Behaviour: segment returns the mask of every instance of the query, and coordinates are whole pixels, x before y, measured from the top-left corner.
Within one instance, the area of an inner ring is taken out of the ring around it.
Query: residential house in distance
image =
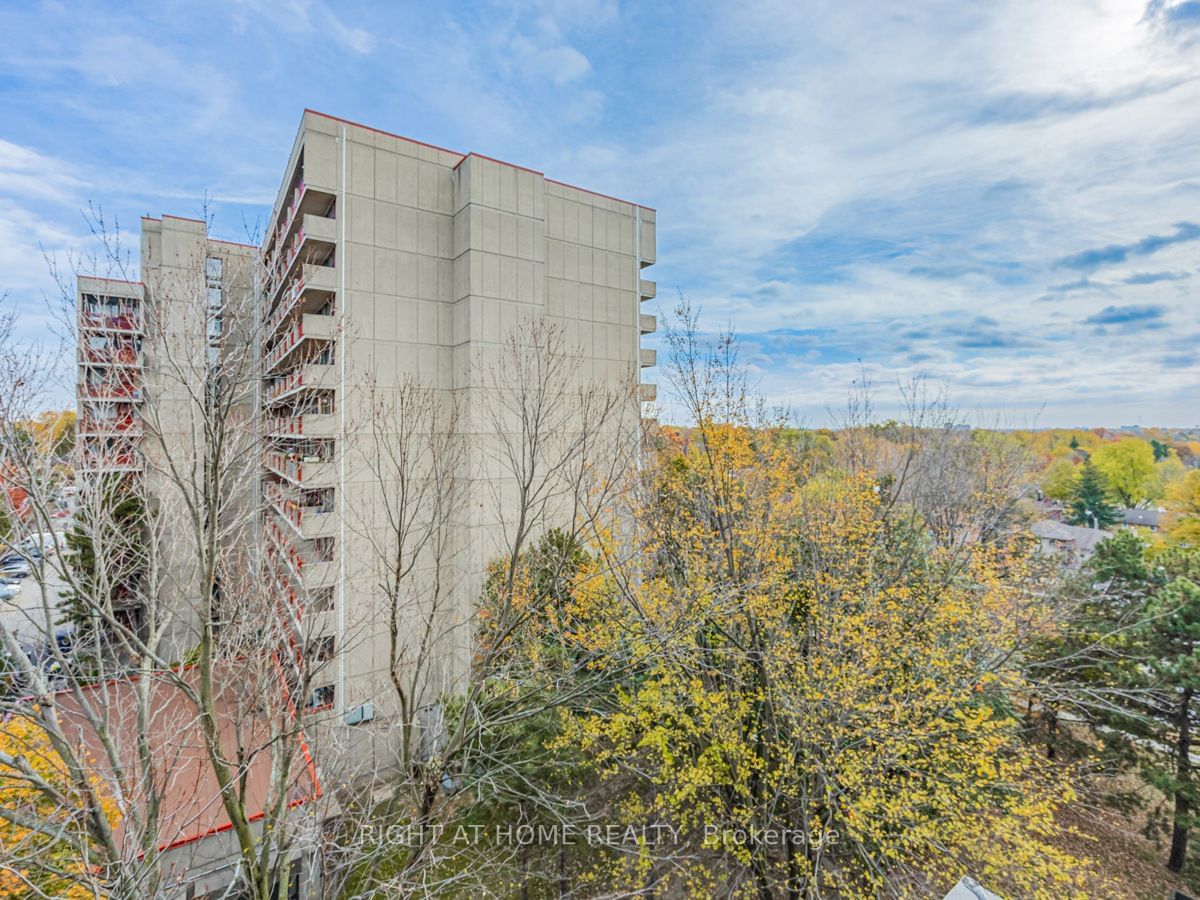
[[[1125,527],[1137,529],[1144,529],[1151,532],[1157,532],[1161,527],[1164,511],[1157,509],[1121,509],[1122,523]]]
[[[1059,556],[1065,564],[1072,568],[1078,568],[1092,555],[1100,542],[1111,536],[1111,533],[1102,529],[1069,525],[1062,522],[1050,520],[1042,520],[1031,524],[1030,530],[1039,542],[1039,549],[1043,554]]]

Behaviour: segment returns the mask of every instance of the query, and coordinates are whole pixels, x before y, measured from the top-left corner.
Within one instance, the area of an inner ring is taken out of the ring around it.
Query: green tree
[[[1200,692],[1200,582],[1200,553],[1174,551],[1159,560],[1173,577],[1149,602],[1138,636],[1141,640],[1141,664],[1135,670],[1146,689],[1155,695],[1155,702],[1146,702],[1143,714],[1146,724],[1141,730],[1145,736],[1142,767],[1148,781],[1174,801],[1168,866],[1172,871],[1181,872],[1185,862],[1190,830],[1197,822],[1200,811],[1200,782],[1192,763],[1193,729],[1197,696]]]
[[[1169,486],[1166,492],[1166,504],[1169,514],[1166,527],[1167,539],[1174,544],[1200,549],[1200,469],[1192,469],[1183,478]]]
[[[1065,501],[1069,501],[1073,497],[1078,476],[1078,468],[1071,459],[1063,457],[1052,462],[1043,472],[1041,478],[1041,486],[1043,494],[1048,498]]]
[[[1089,459],[1081,465],[1069,509],[1069,515],[1067,520],[1069,524],[1101,528],[1108,528],[1119,520],[1118,512],[1108,501],[1109,486],[1103,472]]]
[[[1125,733],[1113,712],[1123,700],[1122,689],[1132,678],[1126,671],[1136,658],[1127,651],[1133,631],[1141,621],[1148,598],[1157,586],[1146,560],[1147,544],[1136,531],[1122,530],[1101,542],[1078,578],[1068,581],[1055,601],[1063,610],[1061,626],[1037,641],[1029,654],[1026,674],[1035,685],[1036,703],[1031,702],[1027,711],[1027,727],[1045,743],[1048,757],[1082,757],[1092,752],[1091,737],[1103,748],[1103,764],[1105,771],[1129,771],[1137,763],[1128,748]],[[1059,728],[1061,712],[1093,725],[1094,731],[1086,741],[1073,730]],[[1124,805],[1125,797],[1110,793],[1106,799],[1115,805]]]
[[[1157,481],[1155,467],[1155,453],[1150,444],[1137,438],[1129,438],[1103,445],[1093,454],[1092,459],[1096,467],[1105,477],[1109,489],[1115,498],[1127,507],[1133,507],[1154,496]]]
[[[66,546],[73,571],[86,599],[70,593],[65,596],[61,609],[61,621],[74,626],[80,659],[90,651],[99,652],[105,643],[105,626],[97,619],[95,607],[96,598],[104,597],[107,613],[112,613],[131,591],[143,567],[142,548],[146,515],[142,497],[119,480],[113,479],[102,485],[103,501],[95,507],[83,504],[77,512],[74,525],[66,536]]]
[[[1200,551],[1173,548],[1149,558],[1150,546],[1132,531],[1122,531],[1100,544],[1079,584],[1086,584],[1083,596],[1064,626],[1031,655],[1030,677],[1037,685],[1040,712],[1029,724],[1045,727],[1047,747],[1092,754],[1092,745],[1076,744],[1077,735],[1056,728],[1058,714],[1069,707],[1075,721],[1090,724],[1093,738],[1103,749],[1102,759],[1091,763],[1108,772],[1136,772],[1171,802],[1169,868],[1178,873],[1185,864],[1191,827],[1200,822],[1200,778],[1193,764],[1194,726],[1200,689]],[[1137,793],[1109,794],[1108,801],[1140,806],[1144,801]]]

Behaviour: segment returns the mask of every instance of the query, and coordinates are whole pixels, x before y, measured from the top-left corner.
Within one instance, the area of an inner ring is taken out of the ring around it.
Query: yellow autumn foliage
[[[644,475],[652,503],[636,512],[641,553],[626,567],[628,528],[600,533],[566,607],[556,611],[553,633],[612,670],[617,696],[608,709],[564,713],[560,745],[582,748],[596,783],[614,792],[611,805],[625,824],[668,823],[682,845],[663,878],[691,896],[932,896],[968,873],[1002,893],[1031,898],[1080,896],[1079,863],[1053,846],[1056,808],[1073,797],[1068,779],[1023,744],[1009,699],[1022,685],[1010,659],[1039,614],[1024,584],[1028,568],[1019,546],[968,546],[941,549],[895,512],[872,475],[828,470],[813,478],[773,431],[703,421],[687,440],[663,441]],[[643,846],[637,854],[616,854],[593,877],[627,891],[644,887],[658,848]]]
[[[15,716],[0,724],[0,753],[7,762],[0,764],[0,804],[8,814],[0,816],[0,897],[23,897],[32,895],[31,884],[46,895],[67,898],[90,898],[96,896],[90,881],[90,840],[85,820],[87,804],[68,773],[60,756],[55,753],[45,731],[23,717]],[[103,813],[112,824],[118,820],[117,806],[98,776],[88,779],[92,793],[99,797]],[[33,785],[32,779],[41,780],[43,787]]]

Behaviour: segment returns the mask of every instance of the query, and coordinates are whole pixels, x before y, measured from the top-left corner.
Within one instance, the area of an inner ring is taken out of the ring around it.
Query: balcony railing
[[[287,454],[276,451],[265,452],[263,458],[264,466],[273,472],[295,483],[303,482],[303,463],[301,458],[294,454]]]
[[[334,246],[337,242],[335,224],[335,219],[329,217],[306,214],[302,223],[285,246],[280,246],[277,258],[267,266],[268,275],[265,280],[265,299],[269,308],[274,305],[278,293],[287,283],[289,277],[296,268],[299,260],[305,256],[303,251],[306,243],[318,242]],[[334,266],[327,256],[323,256],[320,264],[313,257],[298,265],[313,265],[331,270]]]
[[[271,472],[299,486],[303,485],[307,474],[311,478],[319,478],[328,462],[319,456],[292,452],[268,451],[263,454],[263,464]]]
[[[85,450],[78,456],[80,468],[84,470],[97,471],[133,471],[142,469],[142,460],[140,454],[132,450],[119,452],[101,453],[90,452]]]
[[[273,248],[266,261],[269,268],[278,249],[283,243],[298,213],[307,190],[307,184],[302,180],[298,186],[294,189],[291,203],[284,211],[286,215],[285,219],[277,230],[273,244]]]
[[[80,314],[80,324],[82,329],[100,329],[136,333],[141,333],[141,319],[139,311],[132,306],[114,309],[82,310]]]
[[[141,366],[140,352],[137,347],[130,345],[120,345],[97,348],[84,345],[79,348],[80,361],[89,363],[132,366]]]
[[[273,299],[275,294],[299,255],[305,240],[305,233],[302,226],[288,245],[278,251],[279,257],[269,268],[268,273],[266,295],[268,302]]]
[[[264,530],[268,537],[273,548],[284,561],[298,582],[302,583],[303,569],[306,562],[306,555],[301,553],[294,545],[275,518],[268,516],[264,524]],[[272,547],[268,547],[269,554]]]
[[[139,436],[142,432],[142,423],[136,416],[125,416],[113,418],[101,418],[89,416],[84,416],[79,420],[77,429],[80,434]]]
[[[306,569],[310,571],[325,564],[332,562],[334,558],[332,554],[327,558],[323,558],[313,551],[310,546],[295,543],[291,533],[280,524],[278,511],[272,505],[271,512],[264,519],[264,530],[269,539],[268,552],[273,548],[286,563],[299,584],[304,585],[304,574]]]
[[[303,502],[293,491],[286,489],[283,485],[269,481],[264,484],[264,492],[268,500],[284,513],[287,518],[294,523],[298,529],[301,525],[303,518],[306,514],[320,515],[333,512],[334,506],[332,496],[328,496],[321,500],[314,502]]]
[[[267,393],[266,403],[273,403],[288,394],[301,389],[304,385],[304,368],[298,368],[277,381]]]
[[[268,320],[265,335],[273,336],[287,317],[296,307],[305,289],[302,272],[301,275],[297,276],[283,296],[278,307]]]
[[[84,382],[78,386],[78,392],[80,397],[88,399],[105,399],[131,401],[136,402],[142,400],[142,392],[140,386],[134,383],[115,381],[94,383]]]
[[[288,416],[277,416],[266,419],[266,436],[288,438],[307,436],[322,438],[331,438],[336,436],[336,423],[332,410],[326,411],[311,410]]]
[[[302,364],[275,380],[265,392],[264,403],[268,406],[275,405],[286,399],[293,399],[298,394],[306,389],[328,388],[332,379],[329,373],[333,370],[329,364],[314,363]]]
[[[300,344],[304,337],[303,320],[293,324],[275,344],[273,348],[268,352],[264,361],[265,370],[270,372]]]

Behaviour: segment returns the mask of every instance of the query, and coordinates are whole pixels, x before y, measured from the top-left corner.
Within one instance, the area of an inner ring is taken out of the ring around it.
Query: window
[[[310,709],[331,708],[334,703],[334,685],[324,685],[314,689],[306,705]]]
[[[299,444],[299,453],[303,462],[311,463],[327,462],[333,460],[334,449],[332,440],[309,440]]]
[[[333,561],[335,552],[335,539],[331,537],[313,539],[313,549],[319,561],[328,562]]]
[[[320,345],[316,353],[312,356],[311,363],[315,365],[332,365],[334,362],[334,350],[332,342],[327,342]]]
[[[332,636],[326,636],[319,643],[316,650],[315,657],[317,663],[327,663],[333,659],[335,652],[335,638]]]
[[[222,270],[223,264],[221,259],[216,257],[209,257],[206,261],[206,275],[209,281],[219,281],[222,276]]]
[[[334,488],[310,490],[301,492],[301,500],[300,504],[303,508],[320,513],[331,513],[334,508]]]
[[[223,290],[218,286],[211,286],[207,288],[207,299],[208,305],[211,310],[216,310],[221,308],[223,304]]]
[[[317,613],[330,611],[334,608],[335,590],[333,585],[313,589],[310,594],[311,611]]]

